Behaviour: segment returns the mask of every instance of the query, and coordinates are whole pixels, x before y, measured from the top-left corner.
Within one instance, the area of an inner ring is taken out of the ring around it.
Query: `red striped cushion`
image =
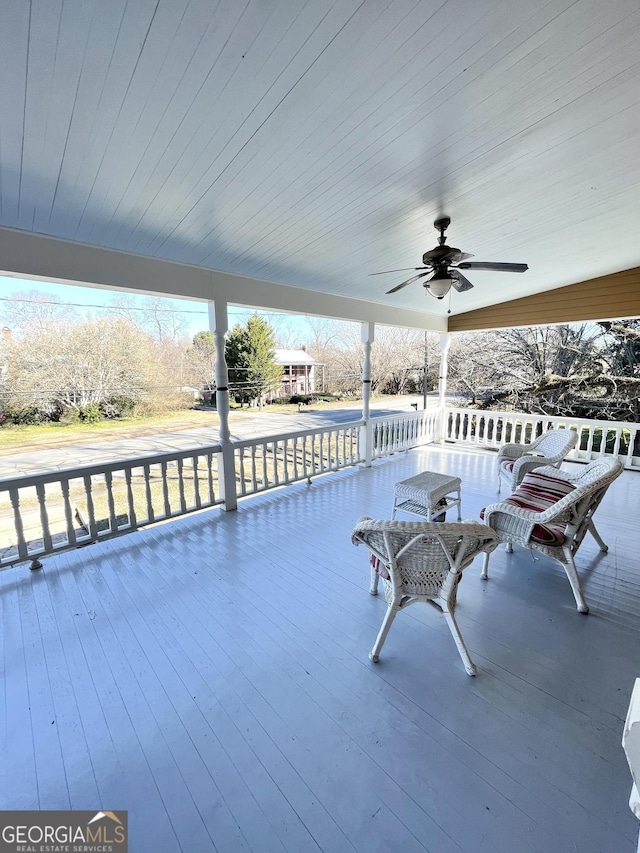
[[[504,502],[540,512],[546,510],[575,489],[574,485],[569,482],[535,471],[526,474],[519,486]]]
[[[380,560],[372,553],[370,555],[370,564],[378,574],[386,580],[390,580],[390,574],[385,564]]]
[[[502,502],[538,512],[542,512],[552,506],[565,496],[575,489],[574,485],[566,481],[533,471],[525,475],[520,485],[512,495]],[[545,525],[535,524],[530,538],[538,543],[552,546],[561,545],[565,542],[564,525],[554,524]],[[479,516],[484,520],[484,508]]]
[[[500,463],[501,466],[505,471],[512,472],[514,467],[515,461],[516,460],[505,460]]]
[[[563,545],[566,540],[564,525],[550,524],[548,525],[536,524],[533,528],[530,539],[538,543],[554,547]]]

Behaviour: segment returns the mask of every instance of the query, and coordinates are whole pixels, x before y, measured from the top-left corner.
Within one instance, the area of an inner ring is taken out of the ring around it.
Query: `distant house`
[[[273,393],[273,397],[283,397],[298,394],[313,394],[317,389],[317,369],[324,366],[318,362],[303,349],[293,350],[276,349],[274,359],[276,363],[282,366],[282,378],[280,388]]]

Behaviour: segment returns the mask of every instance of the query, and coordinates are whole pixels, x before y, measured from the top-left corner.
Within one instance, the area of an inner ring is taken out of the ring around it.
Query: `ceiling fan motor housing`
[[[423,255],[423,263],[426,265],[431,265],[435,267],[447,263],[454,263],[461,259],[463,254],[460,249],[443,244],[435,247],[434,249],[430,250]]]

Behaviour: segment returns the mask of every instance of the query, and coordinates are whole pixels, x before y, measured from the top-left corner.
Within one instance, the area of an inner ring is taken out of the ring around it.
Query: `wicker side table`
[[[394,520],[397,510],[432,521],[449,509],[457,506],[459,522],[461,518],[461,478],[427,471],[397,483],[394,488],[394,500],[391,518]]]

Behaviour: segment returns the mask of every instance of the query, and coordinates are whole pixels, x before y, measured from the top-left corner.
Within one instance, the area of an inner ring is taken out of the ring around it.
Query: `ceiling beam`
[[[372,322],[385,325],[446,332],[446,317],[347,297],[339,296],[169,261],[71,242],[23,231],[0,228],[0,273],[33,280],[42,280],[77,285],[209,302],[220,299],[230,304],[359,322]]]
[[[640,317],[640,266],[630,269],[521,298],[488,306],[477,310],[450,316],[448,326],[448,332],[459,332],[614,319],[624,319]]]

